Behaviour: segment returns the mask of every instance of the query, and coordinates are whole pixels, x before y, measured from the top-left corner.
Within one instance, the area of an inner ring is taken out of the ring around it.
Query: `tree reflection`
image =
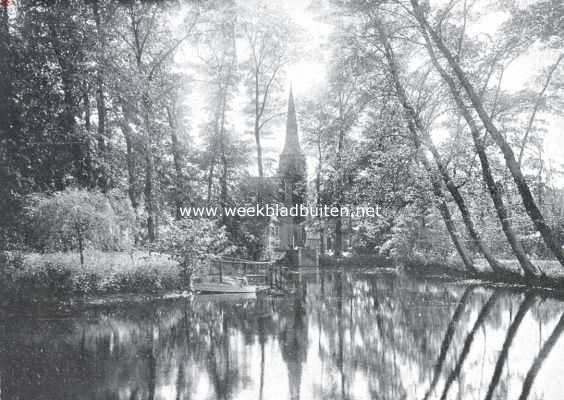
[[[447,394],[454,380],[459,377],[463,364],[469,352],[476,333],[480,327],[481,327],[496,301],[499,297],[501,293],[499,290],[495,290],[481,310],[472,329],[465,340],[464,345],[455,367],[452,371],[447,380],[440,399],[442,400],[446,399]]]
[[[339,269],[310,276],[295,274],[292,279],[296,294],[283,298],[258,297],[198,296],[191,300],[168,301],[101,308],[83,312],[75,318],[52,319],[16,318],[0,323],[0,391],[3,399],[178,399],[202,398],[219,399],[263,399],[271,397],[274,385],[279,396],[287,391],[289,399],[309,398],[332,399],[377,398],[387,400],[406,398],[459,397],[507,398],[507,392],[500,388],[522,387],[521,398],[542,397],[546,388],[533,386],[544,362],[564,329],[564,304],[555,300],[537,302],[538,295],[514,289],[489,289],[477,285],[465,286],[388,274],[358,276]],[[560,318],[554,329],[537,354],[529,347],[523,349],[519,332],[553,325]],[[529,353],[533,361],[529,369],[503,374],[511,349]],[[474,344],[479,333],[504,340],[500,350],[494,341],[485,341],[483,351]],[[502,317],[512,308],[518,309],[511,319]],[[287,374],[287,384],[271,380]],[[482,371],[492,371],[484,380],[480,378]],[[451,393],[458,380],[458,394]],[[269,362],[281,358],[283,363]]]
[[[535,380],[542,366],[560,337],[564,329],[564,313],[563,313],[553,331],[542,347],[539,353],[535,359],[525,378],[522,391],[519,397],[519,400],[523,400],[527,399],[529,395]]]
[[[497,360],[485,400],[490,400],[498,383],[511,346],[514,338],[526,314],[529,310],[536,300],[534,296],[529,293],[527,293],[517,312],[515,317],[507,332],[500,354]]]
[[[209,332],[210,346],[208,369],[212,380],[215,393],[217,399],[227,399],[231,398],[234,388],[239,381],[239,372],[236,364],[232,362],[232,355],[227,320],[223,317],[221,323],[221,327],[216,329],[210,328]]]
[[[436,363],[433,369],[433,377],[429,388],[424,397],[424,400],[427,400],[429,396],[434,390],[437,384],[449,349],[454,336],[454,332],[465,309],[472,291],[472,287],[465,288],[465,290],[457,306],[449,323],[440,348],[440,352]]]

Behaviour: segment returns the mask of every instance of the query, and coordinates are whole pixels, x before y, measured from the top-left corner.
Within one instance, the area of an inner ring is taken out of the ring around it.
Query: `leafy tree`
[[[259,175],[258,196],[260,201],[263,188],[264,175],[262,138],[268,124],[281,115],[279,108],[280,104],[278,96],[282,93],[284,89],[281,84],[284,68],[289,61],[290,51],[290,37],[292,29],[288,16],[276,12],[263,3],[258,3],[253,9],[243,10],[242,15],[243,20],[239,24],[245,43],[248,48],[248,55],[242,63],[242,70],[246,77],[245,81],[249,98],[248,114],[252,123],[252,130],[256,145],[258,177]]]
[[[508,169],[513,179],[521,197],[526,211],[536,228],[540,233],[547,246],[564,268],[564,251],[555,233],[546,221],[537,203],[523,174],[522,170],[515,157],[513,150],[486,109],[483,101],[476,90],[467,73],[437,29],[431,25],[427,15],[420,5],[417,0],[410,0],[413,11],[422,29],[427,32],[432,42],[447,62],[457,80],[486,130],[502,152]]]
[[[81,266],[84,264],[84,251],[87,247],[91,246],[107,250],[112,249],[120,249],[125,244],[127,236],[125,231],[130,225],[131,219],[127,209],[117,210],[113,207],[119,206],[119,202],[112,204],[108,198],[101,193],[71,188],[69,188],[51,195],[36,194],[29,197],[28,211],[32,222],[33,230],[30,234],[34,245],[43,251],[50,250],[64,251],[73,250],[79,250]]]

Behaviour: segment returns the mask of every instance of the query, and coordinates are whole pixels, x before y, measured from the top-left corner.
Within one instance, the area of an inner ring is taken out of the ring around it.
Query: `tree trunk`
[[[495,258],[489,249],[483,242],[480,235],[476,229],[468,208],[459,190],[450,177],[444,165],[436,148],[432,142],[430,136],[426,133],[425,138],[429,148],[435,160],[436,164],[448,190],[451,194],[460,212],[469,235],[472,240],[487,261],[493,271],[500,273],[504,271],[503,267]]]
[[[529,260],[522,246],[516,236],[511,226],[506,208],[502,196],[494,179],[484,145],[480,136],[480,131],[474,119],[465,104],[455,82],[439,63],[427,33],[423,24],[421,24],[421,30],[426,44],[427,50],[435,67],[443,79],[448,85],[459,110],[462,114],[470,129],[475,149],[479,157],[483,178],[486,184],[491,197],[503,230],[511,247],[519,262],[525,274],[531,276],[538,275],[539,271]]]
[[[263,159],[261,142],[260,133],[260,114],[259,85],[259,79],[258,72],[256,72],[255,79],[255,112],[254,133],[256,145],[257,155],[257,163],[259,178],[258,186],[257,191],[257,202],[260,203],[262,202],[263,192],[263,182],[264,178],[263,167]]]
[[[220,119],[221,113],[219,105],[214,113],[215,119],[213,133],[212,137],[210,138],[209,149],[209,162],[207,182],[207,202],[208,206],[211,205],[213,194],[213,186],[214,176],[217,159],[218,142],[220,141],[219,133],[220,129]]]
[[[60,68],[60,73],[63,95],[63,109],[60,121],[61,132],[66,136],[63,140],[68,141],[71,137],[70,154],[70,162],[73,176],[75,177],[79,185],[87,186],[89,166],[85,165],[84,149],[85,145],[82,137],[77,134],[76,130],[75,115],[77,115],[75,104],[75,96],[73,90],[75,83],[73,77],[76,72],[65,51],[61,46],[54,21],[49,20],[48,25],[51,44]],[[64,171],[57,184],[58,188],[63,189],[66,185]]]
[[[90,133],[91,125],[91,112],[90,108],[89,89],[87,83],[84,87],[83,92],[83,96],[84,115],[84,119],[85,129],[88,135]]]
[[[126,159],[128,175],[128,194],[132,207],[137,215],[138,204],[136,192],[135,160],[134,155],[133,146],[130,132],[128,133],[123,129],[126,143]]]
[[[468,96],[473,106],[485,127],[502,152],[507,166],[511,174],[523,201],[524,206],[535,227],[540,233],[543,238],[544,242],[564,268],[564,251],[559,243],[555,234],[545,220],[535,201],[511,147],[499,131],[486,111],[480,98],[460,65],[441,38],[424,17],[423,13],[418,4],[417,0],[410,0],[415,13],[430,35],[437,47],[441,52],[454,72]]]
[[[336,216],[335,229],[335,236],[334,255],[337,256],[341,256],[342,254],[342,220],[340,216]]]
[[[225,148],[225,146],[222,142],[221,147],[221,153],[222,173],[220,179],[220,204],[223,210],[227,207],[228,203],[228,176],[229,170],[228,165]],[[226,225],[227,221],[227,217],[223,211],[222,213],[222,224]]]
[[[140,34],[132,11],[131,16],[131,26],[133,37],[135,58],[139,74],[143,77],[142,83],[143,87],[143,92],[141,98],[143,119],[144,137],[145,167],[145,184],[144,191],[147,228],[147,235],[150,242],[154,241],[156,237],[156,211],[154,201],[154,160],[152,151],[151,124],[151,101],[149,91],[151,79],[151,75],[147,76],[146,68],[143,64],[142,58],[144,50],[142,44],[139,34]]]
[[[84,110],[84,125],[86,133],[86,147],[89,148],[89,144],[91,129],[91,117],[89,85],[86,83],[83,89],[82,99]],[[92,188],[96,186],[96,181],[95,172],[92,168],[88,168],[88,179],[89,187]],[[86,165],[92,165],[92,161],[91,156],[88,150],[85,155],[86,159]]]
[[[78,243],[80,258],[80,262],[81,266],[84,266],[84,253],[83,236],[82,231],[79,226],[76,226],[76,230]]]
[[[395,88],[398,96],[407,115],[407,125],[417,150],[421,147],[422,141],[418,129],[422,135],[425,131],[415,113],[407,98],[404,87],[401,83],[397,65],[391,44],[389,42],[381,22],[378,19],[376,23],[384,48],[384,52],[387,59]],[[421,159],[432,183],[433,191],[439,202],[438,207],[454,245],[458,251],[467,270],[474,273],[477,271],[465,247],[459,238],[447,204],[445,200],[440,179],[433,170],[425,154],[421,152]],[[445,181],[450,191],[454,186],[443,167],[437,152],[429,139],[426,144],[427,144],[431,151],[434,151],[433,155],[438,166],[440,174]],[[459,206],[462,204],[464,210],[467,211],[459,193],[455,200]],[[472,223],[468,215],[465,221],[467,228],[469,228],[468,222]],[[476,234],[475,230],[471,230]]]
[[[317,147],[318,155],[318,165],[316,179],[316,186],[317,206],[322,206],[321,189],[322,159],[323,161],[322,154],[321,137],[321,133],[318,133]],[[325,250],[324,245],[324,231],[323,218],[320,214],[318,218],[319,228],[319,233],[320,241],[319,250],[320,254],[324,254]]]
[[[341,125],[339,129],[339,133],[337,146],[336,163],[336,183],[335,188],[336,192],[335,195],[336,205],[339,209],[343,206],[344,198],[344,181],[344,175],[342,158],[344,149],[345,132]],[[342,217],[339,210],[339,214],[336,218],[335,229],[335,246],[334,254],[341,257],[343,248],[342,237]],[[343,124],[343,115],[342,104],[340,104],[339,111],[339,123]]]
[[[99,174],[98,180],[100,189],[105,193],[108,189],[108,179],[106,167],[107,155],[106,130],[106,117],[107,113],[105,101],[104,84],[102,64],[104,48],[104,42],[100,16],[98,4],[98,0],[94,0],[92,4],[94,17],[97,33],[97,56],[96,79],[97,88],[96,89],[96,100],[98,116],[98,128],[97,132],[99,157],[100,161]]]
[[[210,163],[208,171],[207,188],[207,201],[208,207],[211,203],[212,197],[213,184],[213,180],[215,163],[215,151],[213,150],[212,149]]]
[[[227,98],[227,89],[226,87],[222,94],[221,105],[221,112],[220,135],[220,157],[222,169],[220,179],[220,204],[223,209],[227,206],[228,200],[228,185],[227,185],[229,169],[226,151],[225,119]],[[227,217],[223,211],[222,216],[222,224],[225,225],[227,224]]]
[[[4,165],[9,154],[8,148],[9,144],[9,137],[15,134],[12,127],[14,118],[16,114],[14,109],[13,82],[13,77],[11,39],[9,28],[9,23],[8,8],[0,8],[0,75],[3,77],[0,80],[0,109],[0,164]]]
[[[128,194],[132,207],[137,215],[138,204],[136,188],[135,158],[133,142],[133,133],[129,124],[130,120],[129,110],[122,104],[121,107],[123,115],[123,119],[120,120],[119,124],[125,139],[126,147],[126,161],[128,176]]]
[[[180,209],[182,205],[181,200],[181,195],[183,190],[182,177],[182,169],[183,159],[177,134],[176,112],[174,110],[174,103],[171,107],[166,107],[171,133],[171,138],[173,161],[175,172],[175,187],[174,191],[175,213],[175,217],[178,221],[181,218]]]
[[[525,133],[522,140],[519,152],[518,161],[519,167],[522,167],[522,163],[526,146],[528,142],[528,138],[532,130],[536,115],[542,103],[543,98],[546,91],[551,81],[553,76],[559,65],[564,58],[564,52],[558,58],[556,62],[551,66],[544,84],[539,94],[538,95],[534,105],[533,110],[529,119]]]
[[[156,229],[154,195],[154,161],[152,151],[151,129],[150,116],[150,101],[146,92],[143,96],[145,139],[145,159],[146,163],[145,168],[145,186],[144,190],[145,200],[145,207],[147,215],[147,227],[148,241],[153,242],[156,237]]]
[[[477,273],[477,270],[470,255],[458,233],[450,212],[441,187],[440,180],[433,172],[425,157],[422,157],[425,168],[430,176],[434,194],[438,202],[437,206],[445,224],[448,233],[457,251],[461,258],[466,270],[472,273]]]

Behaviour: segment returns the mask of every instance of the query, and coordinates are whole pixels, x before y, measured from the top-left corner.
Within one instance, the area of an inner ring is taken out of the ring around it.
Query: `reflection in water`
[[[559,380],[563,373],[564,340],[559,340],[564,328],[564,303],[525,291],[430,281],[383,273],[366,277],[340,271],[293,275],[295,296],[281,299],[220,296],[199,296],[191,300],[170,300],[147,304],[132,304],[87,310],[76,315],[53,318],[11,318],[0,321],[0,399],[178,399],[436,399],[561,399],[562,388]]]
[[[528,372],[523,383],[523,389],[519,398],[519,400],[524,400],[528,398],[535,379],[543,364],[557,342],[564,329],[564,312],[554,330],[542,348]]]
[[[500,290],[495,290],[486,303],[481,309],[477,319],[470,332],[466,337],[463,348],[461,352],[455,367],[450,374],[446,382],[444,389],[440,398],[442,400],[446,399],[447,394],[454,380],[458,378],[462,369],[463,364],[470,351],[472,343],[478,330],[482,325],[494,305],[500,294]]]
[[[509,328],[497,361],[495,365],[494,372],[491,379],[485,399],[486,400],[490,400],[492,397],[498,383],[512,343],[514,338],[521,323],[529,309],[535,303],[535,299],[531,294],[526,294],[525,297],[518,310],[514,320]]]
[[[453,338],[454,332],[463,313],[472,291],[472,287],[465,288],[465,290],[459,302],[449,323],[443,340],[441,344],[439,356],[436,364],[433,370],[433,378],[429,389],[425,395],[424,400],[428,399],[429,395],[433,392],[440,377],[440,374]]]

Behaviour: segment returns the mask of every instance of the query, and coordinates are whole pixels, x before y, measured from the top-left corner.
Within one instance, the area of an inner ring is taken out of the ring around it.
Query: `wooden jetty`
[[[255,293],[280,287],[285,280],[286,268],[276,264],[274,261],[253,261],[235,258],[225,257],[211,257],[208,261],[208,266],[207,277],[210,281],[202,282],[193,282],[193,289],[198,292],[211,294],[226,293]]]

